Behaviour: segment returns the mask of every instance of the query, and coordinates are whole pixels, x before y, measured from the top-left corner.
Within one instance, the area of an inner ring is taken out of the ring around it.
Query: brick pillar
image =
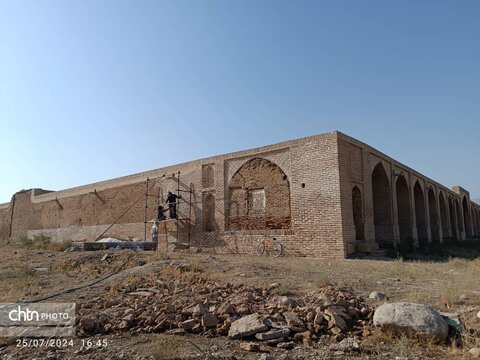
[[[416,215],[415,198],[414,194],[415,180],[414,182],[412,176],[410,176],[409,179],[409,192],[410,198],[411,212],[412,234],[412,236],[414,247],[418,248],[419,246],[418,231],[416,221]]]
[[[460,198],[458,202],[455,202],[456,207],[459,215],[460,215],[460,219],[458,220],[462,223],[460,224],[458,224],[459,229],[464,229],[460,231],[460,233],[459,240],[465,240],[466,238],[466,231],[464,217],[463,209],[463,205]]]
[[[395,172],[392,168],[391,175],[391,197],[393,224],[393,228],[394,246],[397,247],[400,243],[400,235],[398,215],[397,195],[396,190],[396,183],[397,177],[395,176]]]
[[[428,243],[432,243],[432,234],[430,221],[430,217],[429,198],[429,194],[428,190],[427,185],[428,184],[424,183],[424,199],[426,214],[426,219],[427,235]]]
[[[436,201],[437,222],[437,223],[439,238],[440,243],[443,243],[443,232],[442,215],[440,210],[439,193],[438,188],[435,187]]]
[[[363,187],[364,195],[364,222],[365,240],[369,245],[375,249],[379,246],[375,241],[374,211],[373,206],[372,178],[372,171],[369,156],[363,156],[363,169],[364,189]]]
[[[451,221],[450,206],[450,202],[449,195],[446,195],[445,200],[446,198],[446,207],[447,225],[447,234],[444,234],[444,236],[446,235],[451,239],[453,236],[452,226]]]

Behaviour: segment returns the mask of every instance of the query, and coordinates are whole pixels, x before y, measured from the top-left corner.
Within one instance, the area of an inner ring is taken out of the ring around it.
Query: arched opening
[[[402,175],[397,178],[396,184],[397,208],[398,216],[399,230],[401,245],[406,247],[409,249],[413,248],[412,233],[411,206],[410,208],[410,196],[408,186],[404,176]]]
[[[390,185],[388,177],[382,164],[379,163],[375,168],[372,174],[372,187],[374,214],[375,238],[379,246],[383,248],[388,248],[393,246],[393,226],[392,222],[391,199]]]
[[[455,202],[455,208],[457,219],[458,229],[460,234],[464,232],[464,223],[462,222],[460,210],[460,204],[458,199],[456,199]],[[461,238],[461,235],[460,236]]]
[[[228,187],[228,218],[227,216],[228,229],[233,230],[243,230],[282,229],[287,229],[291,227],[290,199],[290,191],[289,182],[287,176],[279,166],[265,159],[255,158],[245,163],[234,175],[229,182]]]
[[[416,222],[418,238],[420,247],[424,247],[428,240],[427,228],[426,223],[426,216],[425,201],[423,191],[418,181],[417,181],[414,187],[414,195]]]
[[[353,216],[354,224],[355,228],[356,240],[364,240],[364,225],[363,214],[362,195],[360,190],[356,185],[352,190],[352,200]]]
[[[439,236],[438,217],[436,204],[436,200],[433,188],[428,189],[428,196],[429,212],[430,228],[431,232],[432,242],[439,242],[440,239]]]
[[[476,237],[477,233],[477,225],[476,212],[474,207],[472,206],[471,205],[470,211],[472,215],[471,217],[472,219],[472,237]]]
[[[203,165],[202,170],[202,184],[203,188],[209,188],[214,186],[214,169],[213,164],[206,164],[208,165]]]
[[[478,230],[477,237],[479,237],[480,239],[480,210],[477,210],[477,218]]]
[[[473,228],[474,226],[474,237],[478,237],[479,233],[479,226],[477,216],[477,212],[475,208],[475,207],[472,206],[471,210],[473,223],[474,223]]]
[[[203,223],[204,231],[209,232],[215,231],[215,198],[213,194],[211,193],[206,193],[208,194],[204,194],[203,201]]]
[[[477,210],[477,218],[478,230],[477,237],[479,237],[480,239],[480,210]]]
[[[464,224],[466,235],[467,238],[472,237],[471,223],[470,220],[470,214],[466,197],[464,197],[463,200],[463,208]]]
[[[451,200],[450,198],[449,203],[450,221],[452,234],[451,239],[454,240],[458,240],[457,233],[458,230],[457,225],[457,219],[455,213],[455,208],[454,203],[452,199]]]
[[[447,210],[445,198],[442,192],[441,194],[440,192],[439,197],[440,217],[443,236],[444,239],[448,237],[448,225],[447,220],[448,222]]]

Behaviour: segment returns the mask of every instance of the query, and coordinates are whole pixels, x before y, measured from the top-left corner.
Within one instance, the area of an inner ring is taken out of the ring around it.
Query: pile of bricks
[[[188,281],[184,281],[172,275],[160,275],[155,287],[131,289],[127,287],[113,296],[106,294],[81,304],[77,312],[79,335],[103,334],[125,332],[142,333],[199,334],[210,337],[227,336],[232,339],[248,340],[263,344],[288,349],[299,345],[310,347],[326,336],[338,342],[348,338],[360,339],[370,334],[373,312],[365,303],[363,298],[355,295],[352,289],[328,286],[303,296],[293,297],[279,295],[278,283],[264,288],[208,281],[200,278]]]

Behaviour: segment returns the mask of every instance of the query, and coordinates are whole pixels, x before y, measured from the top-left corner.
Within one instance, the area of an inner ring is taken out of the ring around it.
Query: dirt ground
[[[152,252],[135,252],[131,250],[86,252],[82,251],[51,251],[5,246],[0,251],[0,302],[33,301],[55,294],[48,302],[74,302],[78,305],[98,296],[117,292],[131,280],[148,281],[160,269],[173,260],[184,261],[201,270],[202,277],[212,281],[267,287],[273,283],[279,283],[278,292],[293,298],[316,290],[329,284],[339,287],[349,286],[373,308],[382,303],[368,298],[371,291],[383,291],[391,301],[407,301],[427,304],[439,311],[457,313],[468,328],[478,330],[480,321],[475,315],[480,309],[480,259],[474,260],[453,259],[441,262],[388,260],[333,260],[285,257],[281,258],[180,253],[164,254]],[[97,335],[90,337],[76,337],[68,347],[42,349],[18,346],[16,339],[0,338],[0,358],[5,359],[180,359],[260,359],[261,353],[241,351],[238,340],[230,340],[226,337],[208,337],[197,335],[146,334],[125,332],[120,334]],[[301,348],[288,351],[274,348],[260,349],[278,358],[309,359],[351,358],[370,359],[469,359],[468,348],[480,345],[480,339],[470,336],[463,339],[466,346],[462,348],[458,342],[437,345],[404,338],[393,338],[377,331],[361,341],[359,352],[344,354],[329,351],[330,340],[326,339],[307,351]]]

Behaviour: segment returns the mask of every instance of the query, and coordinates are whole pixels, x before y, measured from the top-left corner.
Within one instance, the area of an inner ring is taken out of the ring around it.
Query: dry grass
[[[471,291],[480,289],[480,259],[474,260],[451,259],[445,262],[438,262],[404,261],[400,259],[389,261],[367,260],[332,260],[300,258],[241,257],[236,256],[218,256],[217,264],[212,266],[212,271],[207,271],[208,276],[214,279],[221,279],[232,282],[248,282],[255,285],[264,286],[277,281],[296,294],[300,294],[315,290],[328,284],[339,286],[350,286],[359,293],[366,295],[375,290],[384,292],[393,301],[406,301],[426,303],[440,310],[451,310],[465,304],[465,300],[461,300],[461,296]],[[480,302],[479,298],[468,300],[471,304]]]
[[[170,265],[166,266],[161,270],[161,274],[177,279],[184,283],[188,283],[191,284],[197,282],[205,282],[209,278],[204,274],[206,267],[195,260],[190,263],[186,265]]]
[[[0,301],[11,301],[20,299],[29,294],[33,289],[37,288],[40,280],[36,271],[32,269],[26,264],[19,262],[10,262],[7,269],[3,269],[0,273],[0,289],[2,289],[0,296]]]
[[[40,234],[41,235],[36,235],[32,238],[22,238],[13,244],[17,247],[28,249],[43,250],[60,252],[70,248],[72,244],[72,240],[67,240],[60,242],[52,242],[50,237]]]
[[[158,334],[150,335],[151,347],[151,356],[156,360],[170,360],[179,359],[185,356],[188,358],[193,358],[201,360],[212,360],[217,359],[207,347],[207,343],[206,339],[187,338],[181,336]]]
[[[273,291],[274,294],[281,296],[286,296],[293,295],[294,293],[290,287],[280,283],[278,287],[276,287]]]
[[[158,281],[159,274],[153,273],[147,273],[149,274],[136,275],[132,275],[119,279],[112,281],[108,286],[108,290],[111,295],[114,295],[121,292],[129,292],[134,291],[139,288],[147,288],[151,287],[154,288],[158,288],[157,279]]]
[[[373,348],[377,350],[377,355],[382,353],[384,349],[393,354],[395,358],[403,359],[422,358],[427,354],[431,359],[446,359],[448,354],[452,354],[452,346],[439,344],[433,338],[429,338],[421,335],[414,336],[416,335],[412,333],[407,336],[405,333],[397,333],[390,331],[375,329],[370,337],[368,337],[365,343],[369,348]],[[457,354],[462,353],[459,350]]]

